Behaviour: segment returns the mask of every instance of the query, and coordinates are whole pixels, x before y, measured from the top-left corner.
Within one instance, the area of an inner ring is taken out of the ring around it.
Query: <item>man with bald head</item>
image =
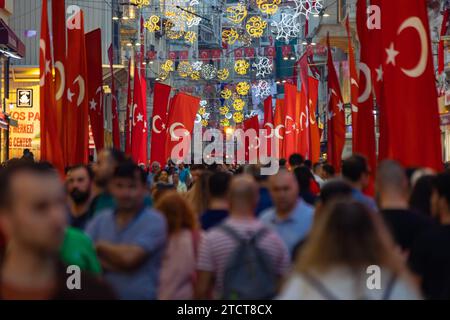
[[[296,245],[306,237],[310,230],[313,222],[313,207],[304,202],[299,196],[299,189],[297,181],[293,173],[289,172],[288,170],[282,169],[277,174],[270,177],[269,182],[269,188],[274,206],[262,212],[260,218],[263,223],[275,229],[285,243],[291,255],[293,255],[293,251]]]
[[[405,171],[400,164],[392,160],[385,160],[379,166],[377,172],[376,185],[376,189],[379,207],[386,223],[389,228],[394,239],[401,248],[406,252],[410,250],[417,236],[430,226],[431,222],[428,218],[409,209],[409,195],[410,193],[408,179]]]
[[[266,227],[256,218],[254,213],[257,206],[259,195],[259,187],[255,180],[249,175],[240,175],[233,178],[230,187],[228,198],[230,206],[230,212],[229,216],[222,225],[211,229],[206,233],[200,244],[199,252],[199,256],[197,268],[199,272],[196,291],[196,295],[198,299],[204,299],[211,298],[210,292],[213,292],[213,298],[221,298],[223,289],[223,280],[227,265],[234,252],[238,247],[239,243],[226,229],[230,229],[241,238],[244,240],[248,240],[256,234]],[[270,259],[273,264],[273,269],[277,276],[281,278],[287,272],[289,265],[289,254],[283,242],[280,238],[274,231],[267,229],[263,236],[258,239],[256,244]]]

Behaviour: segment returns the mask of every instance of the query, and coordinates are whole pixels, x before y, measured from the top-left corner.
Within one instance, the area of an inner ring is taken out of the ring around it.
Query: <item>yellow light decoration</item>
[[[244,117],[243,113],[239,112],[237,112],[233,114],[233,119],[235,123],[241,123],[243,121]]]
[[[252,41],[252,37],[246,33],[240,33],[238,41],[240,41],[241,42],[243,46],[247,46],[247,47],[251,46]]]
[[[199,107],[198,114],[202,116],[206,113],[206,108],[202,107],[200,109]]]
[[[225,115],[229,112],[229,108],[226,106],[224,106],[220,108],[219,109],[221,115]]]
[[[238,94],[244,96],[248,94],[250,89],[250,84],[246,82],[239,82],[236,86],[236,90]]]
[[[235,43],[239,38],[239,34],[238,33],[235,29],[231,28],[232,29],[224,29],[222,32],[222,37],[223,41],[231,45]]]
[[[230,74],[228,69],[226,68],[222,68],[224,69],[219,70],[217,74],[217,77],[221,80],[223,81],[228,79],[228,78]]]
[[[239,75],[243,75],[247,74],[247,72],[250,66],[248,62],[245,60],[241,59],[235,61],[235,70]]]
[[[193,71],[191,74],[191,79],[194,80],[200,80],[200,72],[198,71]]]
[[[180,76],[184,78],[188,77],[192,72],[192,67],[190,63],[186,61],[182,61],[178,66],[178,68],[177,70]]]
[[[171,60],[166,60],[166,62],[165,62],[161,65],[161,69],[166,72],[168,73],[169,72],[174,71],[174,62]]]
[[[195,15],[196,11],[195,8],[191,7],[186,7],[181,13],[181,18],[187,23],[188,27],[191,27],[195,25],[198,25],[201,19]]]
[[[208,125],[208,120],[204,119],[203,120],[202,118],[201,123],[203,127],[207,127]]]
[[[247,21],[246,28],[247,32],[250,36],[254,38],[258,38],[262,37],[267,26],[267,22],[262,19],[261,17],[257,16],[253,16]]]
[[[158,78],[163,81],[166,80],[169,75],[169,72],[163,70],[159,73]]]
[[[130,2],[131,4],[135,4],[138,8],[141,8],[145,6],[149,6],[150,5],[150,1],[148,0],[131,0]]]
[[[182,30],[176,31],[172,30],[175,25],[173,21],[167,20],[165,23],[165,33],[168,38],[174,40],[179,39],[184,36],[184,30]]]
[[[196,33],[192,31],[189,31],[185,33],[184,37],[186,41],[190,43],[194,43],[197,39],[197,33]]]
[[[229,99],[232,95],[232,91],[229,89],[225,89],[221,91],[221,97],[224,99]]]
[[[157,16],[152,16],[144,23],[144,27],[151,32],[159,31],[160,30],[159,21],[160,23],[160,18]]]
[[[225,127],[229,127],[230,125],[230,123],[228,119],[221,119],[220,122],[221,126]]]
[[[271,15],[275,14],[278,10],[281,3],[281,0],[257,0],[256,2],[261,12],[266,14]]]
[[[229,7],[228,7],[226,11],[228,20],[236,24],[240,24],[247,16],[248,12],[246,8],[243,4],[239,3],[237,6]]]
[[[237,111],[242,111],[245,105],[245,101],[244,101],[241,99],[238,99],[234,100],[233,104],[233,108]]]

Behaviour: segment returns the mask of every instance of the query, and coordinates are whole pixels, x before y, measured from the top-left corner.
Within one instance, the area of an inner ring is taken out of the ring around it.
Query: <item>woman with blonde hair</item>
[[[194,183],[189,191],[184,194],[185,198],[191,205],[194,212],[198,217],[207,209],[209,200],[208,183],[209,177],[213,174],[209,171],[203,171]]]
[[[165,217],[167,221],[168,231],[168,242],[162,262],[158,295],[158,299],[163,300],[184,300],[193,298],[195,281],[196,281],[196,264],[197,248],[200,241],[200,236],[197,219],[191,208],[185,199],[177,191],[168,191],[156,202],[155,209],[161,212]]]
[[[373,300],[420,299],[421,297],[416,287],[413,283],[405,266],[379,215],[361,203],[353,201],[334,201],[326,207],[323,215],[318,221],[297,260],[294,272],[284,287],[278,299],[287,300],[345,300],[366,299]]]

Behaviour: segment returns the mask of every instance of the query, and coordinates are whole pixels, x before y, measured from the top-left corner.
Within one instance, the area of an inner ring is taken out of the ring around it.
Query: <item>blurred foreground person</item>
[[[314,184],[316,184],[314,177],[310,170],[306,166],[302,166],[294,169],[293,171],[298,183],[299,189],[299,196],[307,203],[312,206],[314,206],[317,199],[317,196],[312,192],[311,187]]]
[[[80,279],[73,282],[69,279],[72,273],[59,261],[58,252],[64,237],[66,225],[66,213],[64,189],[56,171],[47,164],[35,163],[23,163],[5,170],[0,176],[0,222],[8,240],[6,251],[0,267],[0,298],[17,300],[30,299],[36,300],[53,299],[113,299],[114,295],[107,285],[93,278],[86,272],[79,272]],[[69,288],[67,284],[71,284],[82,289]]]
[[[410,258],[410,263],[412,270],[418,274],[422,282],[422,288],[427,299],[450,299],[450,199],[450,173],[446,172],[435,177],[433,182],[432,203],[432,208],[433,214],[437,217],[440,224],[429,229],[420,236],[416,241],[411,251]]]
[[[228,194],[230,182],[232,177],[230,173],[224,172],[214,172],[209,178],[208,183],[209,197],[208,206],[207,210],[203,212],[200,218],[201,225],[203,230],[207,230],[215,226],[219,225],[222,221],[228,217],[229,204],[228,201]]]
[[[211,298],[211,291],[213,298],[230,299],[270,299],[276,294],[279,280],[284,276],[289,265],[289,255],[283,242],[276,233],[263,225],[260,221],[256,219],[254,213],[258,200],[258,186],[251,176],[243,175],[232,178],[229,195],[230,209],[230,217],[221,225],[207,232],[200,245],[198,267],[199,275],[196,294],[197,299],[204,299]]]
[[[431,207],[431,198],[433,189],[433,185],[434,175],[426,175],[419,178],[415,184],[412,191],[410,196],[409,203],[411,209],[430,218],[435,219],[432,214]]]
[[[199,216],[204,212],[205,212],[208,206],[209,198],[209,179],[212,173],[209,171],[202,171],[199,176],[195,175],[199,172],[198,171],[197,169],[193,171],[193,180],[194,184],[189,190],[189,191],[185,193],[185,197],[192,207],[196,215]]]
[[[117,292],[121,299],[156,299],[161,260],[166,240],[166,223],[164,217],[159,213],[149,208],[144,206],[144,198],[146,190],[146,174],[142,169],[132,162],[124,162],[117,167],[110,183],[110,190],[117,204],[116,210],[108,210],[95,217],[86,228],[86,232],[94,242],[100,261],[105,272],[105,278]]]
[[[313,230],[310,237],[297,262],[296,270],[285,286],[279,299],[284,300],[347,300],[364,299],[375,300],[420,299],[420,295],[410,280],[407,271],[398,255],[388,233],[385,229],[379,216],[374,214],[363,204],[354,201],[333,203]],[[370,266],[379,271],[378,276],[368,271]]]
[[[408,201],[409,199],[409,183],[404,169],[396,162],[392,160],[385,160],[379,166],[377,172],[376,187],[379,204],[380,209],[384,219],[392,234],[393,238],[406,254],[409,252],[416,238],[425,230],[430,227],[431,221],[424,216],[410,210]]]
[[[266,210],[262,212],[260,218],[263,223],[273,228],[283,240],[292,256],[294,249],[298,242],[305,238],[309,232],[311,228],[313,220],[313,208],[299,197],[299,189],[297,181],[294,174],[284,169],[280,169],[278,173],[269,178],[270,188],[270,193],[275,207]]]
[[[163,195],[155,204],[155,208],[164,215],[167,221],[168,233],[168,242],[164,252],[164,257],[162,263],[160,277],[158,297],[159,300],[189,300],[194,298],[194,288],[196,277],[196,258],[200,241],[200,234],[196,217],[186,201],[181,195],[174,191],[170,191]]]
[[[318,163],[314,163],[312,170],[313,175],[316,182],[319,184],[320,188],[322,188],[324,184],[324,181],[322,177],[323,175],[323,164],[320,162],[316,162]]]

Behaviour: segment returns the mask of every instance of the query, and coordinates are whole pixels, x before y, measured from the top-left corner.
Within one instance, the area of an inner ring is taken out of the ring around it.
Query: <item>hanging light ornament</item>
[[[200,80],[201,76],[200,77],[200,72],[198,71],[193,71],[190,76],[191,76],[191,79],[194,80]]]
[[[192,31],[189,31],[184,34],[184,39],[188,42],[192,44],[193,43],[197,40],[197,33]]]
[[[230,29],[224,29],[222,32],[222,40],[228,44],[232,45],[233,44],[238,40],[239,36],[238,32],[234,29],[232,28]]]
[[[222,106],[224,107],[219,108],[219,111],[221,115],[225,115],[229,112],[229,108],[226,106]]]
[[[194,71],[200,71],[203,65],[203,62],[199,61],[194,62],[192,63],[192,67]]]
[[[209,123],[207,119],[203,119],[201,120],[201,124],[203,127],[207,127]]]
[[[134,0],[130,1],[131,4],[135,4],[138,8],[141,8],[145,6],[149,6],[150,5],[150,1],[148,0]]]
[[[244,116],[242,112],[235,112],[233,115],[233,119],[235,123],[242,123],[244,119]]]
[[[281,3],[281,0],[257,0],[256,2],[261,12],[266,14],[271,15],[275,14],[278,10]]]
[[[248,94],[250,89],[250,87],[249,83],[245,82],[239,82],[236,86],[236,90],[239,95],[244,96]]]
[[[161,69],[166,72],[168,73],[169,72],[174,71],[174,62],[171,60],[167,60],[161,65]]]
[[[239,36],[238,42],[239,40],[242,44],[242,45],[247,47],[251,46],[252,42],[252,38],[248,33],[244,32],[242,32]]]
[[[221,91],[221,97],[226,100],[230,98],[232,95],[232,91],[229,89],[225,89]]]
[[[201,76],[206,80],[211,80],[216,77],[217,73],[217,69],[211,64],[207,64],[203,66],[201,70]]]
[[[293,3],[294,1],[295,8],[293,8],[296,16],[303,15],[308,19],[311,14],[319,14],[323,8],[323,5],[322,0],[292,0]]]
[[[207,105],[207,100],[201,100],[199,104],[200,104],[201,107],[206,107]]]
[[[225,116],[226,119],[232,119],[233,115],[231,112],[228,112]]]
[[[227,80],[230,74],[229,70],[226,68],[222,68],[224,69],[220,69],[217,73],[217,77],[221,80],[223,81]]]
[[[260,16],[254,16],[247,20],[246,27],[247,33],[253,38],[258,38],[262,37],[267,26],[267,22],[263,20]]]
[[[220,122],[221,126],[224,127],[229,127],[230,125],[230,123],[228,119],[221,119]]]
[[[271,95],[271,87],[269,82],[265,80],[259,80],[254,86],[253,84],[253,89],[255,96],[255,97],[263,99],[270,95]]]
[[[235,66],[234,66],[236,73],[240,74],[238,75],[243,75],[247,74],[248,70],[250,65],[249,64],[246,60],[242,59],[235,61]]]
[[[198,26],[202,19],[196,15],[196,9],[191,6],[184,8],[184,10],[179,10],[183,12],[181,12],[181,17],[187,25],[189,29],[190,28],[194,26]]]
[[[245,101],[241,100],[243,99],[237,98],[239,99],[234,100],[233,105],[232,103],[233,108],[237,111],[242,111],[245,106]]]
[[[161,71],[158,76],[158,77],[161,81],[165,81],[168,77],[169,76],[169,72],[162,70]]]
[[[201,107],[200,109],[199,107],[198,114],[202,116],[206,113],[206,108],[205,107]]]
[[[184,78],[188,77],[192,72],[192,67],[188,61],[183,61],[179,63],[178,68],[177,70],[179,75]]]
[[[298,20],[298,15],[287,13],[282,13],[280,22],[275,21],[270,25],[276,27],[277,31],[276,40],[284,39],[288,43],[290,38],[296,38],[300,34],[301,30],[301,26]]]
[[[273,70],[273,64],[271,60],[269,58],[265,57],[258,57],[257,61],[253,64],[253,68],[254,66],[257,70],[257,72],[256,76],[259,77],[259,76],[264,77],[268,75],[272,74]]]
[[[159,27],[160,20],[159,16],[158,16],[152,15],[154,16],[150,16],[148,20],[144,23],[144,26],[149,32],[153,32],[161,30],[160,29],[160,25]]]
[[[227,13],[227,19],[231,21],[232,23],[239,24],[243,22],[243,21],[247,16],[248,12],[246,7],[241,3],[240,3],[236,6],[228,7],[226,11]]]

